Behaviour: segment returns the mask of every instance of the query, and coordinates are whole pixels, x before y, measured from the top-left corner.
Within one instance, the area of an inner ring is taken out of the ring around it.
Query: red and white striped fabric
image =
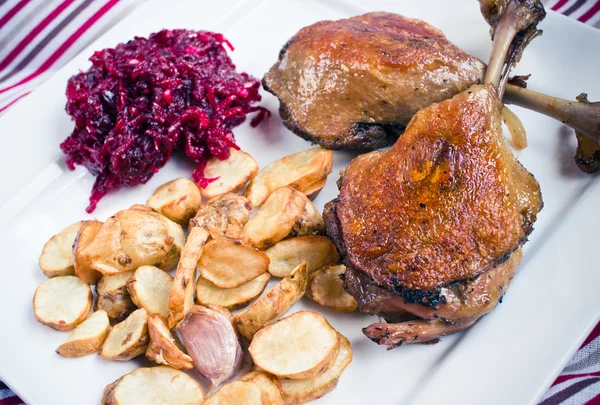
[[[120,19],[130,9],[143,0],[0,0],[0,115],[28,94],[88,44]],[[539,405],[578,405],[585,404],[600,405],[600,323],[590,335],[542,399]],[[542,0],[547,8],[564,14],[587,24],[600,28],[600,0]],[[0,380],[0,405],[20,405],[24,403]]]
[[[79,52],[88,44],[115,23],[135,4],[139,4],[139,0],[27,0],[0,0],[0,114],[24,97]]]

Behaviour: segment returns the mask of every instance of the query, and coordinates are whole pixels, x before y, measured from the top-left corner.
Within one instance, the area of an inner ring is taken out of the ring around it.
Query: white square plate
[[[50,236],[68,224],[89,217],[84,211],[94,178],[83,169],[68,172],[58,145],[71,132],[72,124],[64,111],[66,79],[90,64],[86,61],[93,51],[165,28],[205,29],[223,33],[237,49],[231,54],[239,69],[260,78],[275,61],[280,47],[300,28],[322,19],[338,19],[372,10],[390,11],[423,19],[444,31],[451,41],[486,61],[490,47],[488,30],[475,1],[430,1],[364,0],[352,3],[341,0],[222,0],[216,1],[150,0],[89,47],[0,120],[0,248],[4,259],[0,268],[0,377],[30,405],[78,405],[99,403],[104,386],[138,366],[138,362],[120,363],[106,361],[96,356],[65,360],[53,352],[69,336],[36,323],[32,314],[32,296],[37,285],[45,279],[36,264],[43,244]],[[574,137],[569,129],[545,117],[515,108],[528,131],[529,147],[518,155],[521,161],[540,181],[545,203],[515,279],[502,304],[465,333],[444,338],[438,345],[408,345],[389,352],[372,343],[361,334],[361,328],[376,320],[372,316],[335,314],[304,301],[295,307],[322,311],[335,327],[350,339],[356,355],[336,389],[319,402],[325,404],[360,404],[368,402],[426,404],[432,403],[459,404],[487,403],[518,404],[535,403],[598,319],[600,312],[600,273],[596,253],[600,223],[600,182],[579,172],[573,161]],[[534,89],[570,99],[585,90],[592,100],[600,99],[600,33],[550,11],[542,26],[545,35],[532,41],[515,73],[534,73],[529,84]],[[262,167],[277,158],[310,147],[283,127],[277,113],[277,99],[266,93],[263,104],[275,114],[255,130],[245,124],[234,131],[241,147],[253,155]],[[188,176],[194,166],[176,157],[145,185],[111,194],[101,201],[94,216],[102,220],[133,203],[144,202],[157,186],[175,177]],[[334,171],[315,203],[320,207],[335,196],[338,173],[354,155],[336,151]]]

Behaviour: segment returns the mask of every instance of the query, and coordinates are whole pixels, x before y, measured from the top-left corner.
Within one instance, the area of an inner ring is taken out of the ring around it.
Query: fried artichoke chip
[[[87,318],[92,306],[92,292],[90,286],[84,283],[78,278],[74,276],[57,276],[49,279],[41,283],[36,289],[33,300],[33,306],[35,319],[39,322],[52,328],[61,331],[69,331],[73,329]]]
[[[157,188],[154,193],[147,201],[147,205],[156,212],[163,215],[173,221],[183,225],[187,224],[190,219],[194,216],[200,207],[202,197],[198,188],[194,182],[188,179],[180,178],[168,182]]]
[[[204,402],[204,394],[199,384],[192,378],[183,372],[166,366],[139,368],[108,385],[105,389],[101,405],[138,405],[142,404],[179,405],[197,405]]]
[[[284,277],[288,275],[302,262],[307,262],[309,274],[323,267],[336,264],[340,262],[340,256],[334,244],[328,237],[322,236],[304,236],[295,238],[286,239],[279,242],[264,252],[270,257],[269,273],[276,277]]]
[[[49,277],[74,275],[74,266],[73,247],[78,232],[82,224],[82,220],[67,227],[47,241],[43,248],[39,261],[39,265],[44,274]]]
[[[127,288],[134,304],[140,308],[144,308],[151,314],[158,314],[166,319],[169,314],[168,299],[169,301],[169,294],[173,284],[173,278],[166,272],[154,266],[145,265],[138,268],[129,279],[127,283]]]
[[[110,360],[123,361],[127,361],[145,353],[150,339],[148,333],[148,328],[147,324],[149,314],[145,309],[141,308],[132,313],[123,321],[115,325],[109,333],[99,352],[100,356]]]
[[[173,268],[179,260],[181,250],[185,241],[185,237],[181,226],[162,215],[152,211],[148,208],[143,206],[135,206],[126,210],[120,211],[106,221],[92,242],[81,253],[84,259],[89,263],[91,268],[100,272],[104,275],[112,275],[128,271],[132,271],[143,265],[153,265],[165,270]]]
[[[245,310],[234,317],[234,324],[239,333],[249,341],[251,341],[256,333],[262,328],[278,319],[290,309],[306,292],[308,280],[308,266],[306,262],[303,262],[288,276],[284,278]]]
[[[198,268],[203,278],[207,279],[218,287],[225,288],[235,288],[254,279],[267,271],[269,264],[269,257],[263,252],[239,240],[225,237],[221,237],[210,241],[204,246],[202,255],[198,264]]]
[[[254,364],[262,370],[279,377],[293,379],[304,379],[316,377],[334,362],[340,348],[340,340],[337,333],[322,315],[315,312],[305,311],[300,311],[265,327],[256,333],[249,347]]]
[[[230,157],[224,160],[220,160],[215,157],[211,158],[206,164],[204,171],[204,177],[216,180],[210,182],[207,186],[201,189],[201,192],[204,197],[211,198],[225,193],[238,191],[243,188],[245,184],[255,176],[259,168],[255,160],[247,153],[234,148],[230,148]]]
[[[240,237],[246,242],[260,249],[266,249],[288,236],[302,215],[306,204],[306,197],[297,191],[289,187],[283,187],[278,189],[269,196],[255,217],[251,219],[243,228]]]
[[[314,184],[324,179],[331,173],[333,161],[333,155],[332,151],[321,148],[314,148],[287,156],[270,164],[262,169],[249,184],[244,193],[253,207],[260,206],[271,194],[281,187],[288,186],[295,189],[302,190],[310,189]]]
[[[105,311],[100,310],[92,313],[87,319],[76,327],[66,342],[61,345],[56,349],[56,353],[63,357],[72,358],[80,357],[94,353],[99,351],[110,330],[110,324],[108,316]]]

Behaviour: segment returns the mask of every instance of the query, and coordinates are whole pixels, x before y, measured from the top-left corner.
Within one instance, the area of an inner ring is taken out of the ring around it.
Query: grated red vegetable
[[[220,34],[204,31],[164,30],[144,38],[138,37],[124,44],[95,52],[90,59],[93,67],[70,78],[66,89],[67,101],[66,110],[76,124],[73,132],[60,146],[66,157],[66,163],[72,171],[76,165],[83,165],[96,177],[86,212],[92,212],[100,199],[110,191],[147,182],[168,160],[175,150],[181,150],[198,165],[191,176],[202,188],[212,180],[204,177],[203,172],[207,160],[213,156],[222,160],[228,158],[231,146],[238,149],[231,129],[243,123],[248,113],[259,112],[250,123],[255,127],[269,112],[262,107],[253,105],[261,101],[259,80],[245,73],[238,73],[223,45],[234,47]]]

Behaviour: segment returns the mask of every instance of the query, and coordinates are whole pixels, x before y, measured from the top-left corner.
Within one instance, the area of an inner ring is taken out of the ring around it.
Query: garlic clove
[[[219,385],[235,376],[242,366],[244,355],[240,342],[232,322],[231,314],[223,308],[209,308],[201,306],[193,306],[181,322],[177,325],[177,329],[181,336],[182,341],[198,372],[211,383],[211,391]]]

